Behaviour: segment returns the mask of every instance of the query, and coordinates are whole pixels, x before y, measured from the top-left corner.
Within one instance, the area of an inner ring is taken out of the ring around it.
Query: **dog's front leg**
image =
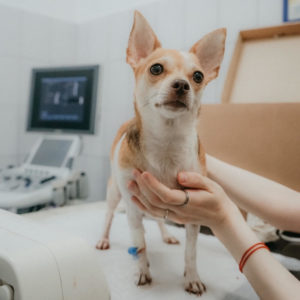
[[[149,269],[149,265],[146,252],[146,245],[144,235],[144,229],[142,221],[143,216],[142,212],[138,210],[138,208],[131,203],[127,203],[127,213],[129,225],[131,231],[133,246],[137,248],[138,258],[138,268],[139,270],[136,283],[138,286],[141,285],[150,284],[152,281],[151,275]]]
[[[197,269],[196,257],[197,245],[197,238],[199,233],[200,225],[188,224],[186,227],[186,236],[185,259],[185,270],[184,274],[185,278],[185,291],[199,295],[200,295],[206,290],[205,286],[201,281],[198,274]]]

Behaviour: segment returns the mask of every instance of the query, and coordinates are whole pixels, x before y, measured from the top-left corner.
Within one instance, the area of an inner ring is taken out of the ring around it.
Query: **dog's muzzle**
[[[175,109],[187,109],[188,107],[189,99],[188,95],[190,90],[190,86],[188,82],[185,80],[179,79],[172,81],[169,94],[166,100],[164,101],[163,105],[167,106],[168,108]]]
[[[189,83],[185,80],[179,79],[181,80],[174,80],[171,84],[171,86],[173,90],[177,96],[181,96],[187,94],[190,89],[190,87]]]

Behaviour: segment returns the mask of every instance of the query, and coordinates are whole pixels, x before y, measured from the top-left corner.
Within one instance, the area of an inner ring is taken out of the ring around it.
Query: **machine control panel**
[[[86,176],[81,176],[82,172],[74,172],[71,167],[70,161],[74,161],[79,154],[81,145],[79,137],[75,136],[49,136],[40,138],[31,151],[23,165],[17,167],[9,166],[7,168],[0,170],[0,208],[11,209],[25,208],[31,205],[38,205],[47,203],[57,200],[61,206],[65,197],[77,197],[78,195],[75,185],[82,186],[82,182],[79,184],[80,179],[86,181]],[[72,193],[68,191],[64,191],[67,187],[72,188]],[[85,189],[84,194],[87,194]],[[61,195],[58,197],[58,192]]]

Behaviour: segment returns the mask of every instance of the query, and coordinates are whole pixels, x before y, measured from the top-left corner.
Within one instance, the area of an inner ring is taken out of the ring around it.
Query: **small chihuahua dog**
[[[121,127],[116,137],[111,151],[112,175],[108,185],[107,194],[107,203],[108,207],[102,239],[97,244],[97,249],[109,249],[109,233],[114,212],[121,198],[125,200],[128,219],[133,241],[133,245],[137,248],[139,272],[137,282],[138,286],[151,283],[152,279],[150,274],[142,221],[143,214],[133,202],[127,186],[133,178],[133,170],[137,169],[150,172],[159,180],[170,188],[180,188],[176,179],[178,172],[183,170],[194,171],[206,175],[205,154],[197,132],[197,121],[200,109],[200,98],[207,83],[217,77],[224,53],[226,32],[224,28],[213,31],[194,44],[189,52],[163,49],[157,37],[145,19],[139,12],[135,11],[133,28],[130,35],[127,53],[127,61],[131,66],[134,72],[136,85],[134,96],[135,117]],[[192,224],[186,224],[185,272],[185,290],[200,296],[205,290],[205,286],[200,280],[196,265],[196,245],[200,226]],[[177,239],[170,235],[165,226],[163,220],[158,221],[164,242],[174,244],[178,243]]]

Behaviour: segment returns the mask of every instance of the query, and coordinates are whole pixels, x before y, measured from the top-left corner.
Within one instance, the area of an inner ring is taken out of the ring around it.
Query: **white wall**
[[[79,7],[78,8],[79,0],[20,0],[0,0],[0,5],[4,5],[9,6],[16,9],[21,9],[24,11],[45,16],[57,18],[66,21],[66,20],[72,22],[77,21],[76,18]]]
[[[37,135],[29,134],[25,134],[25,128],[29,96],[30,78],[32,68],[42,66],[75,64],[76,55],[77,26],[72,23],[68,23],[60,20],[35,14],[11,7],[0,5],[0,142],[0,165],[20,160],[28,150],[36,139]]]
[[[23,10],[29,12],[39,14],[45,16],[52,17],[75,23],[81,23],[93,18],[95,18],[112,13],[123,11],[138,4],[140,5],[151,2],[158,1],[158,0],[84,0],[0,0],[0,4]]]
[[[116,131],[121,124],[133,115],[133,97],[134,79],[130,68],[125,61],[125,52],[133,18],[133,8],[97,18],[79,24],[62,21],[52,18],[0,6],[0,82],[6,82],[0,88],[0,142],[0,162],[24,156],[38,135],[25,133],[25,123],[28,101],[30,70],[33,66],[80,64],[100,64],[99,97],[96,115],[96,135],[83,137],[84,151],[78,162],[78,167],[86,169],[91,181],[91,200],[104,199],[106,182],[109,172],[109,150]],[[143,13],[157,34],[164,47],[186,50],[206,33],[219,27],[227,27],[228,33],[224,62],[218,79],[209,84],[203,97],[203,103],[219,103],[224,80],[238,31],[242,29],[278,24],[282,19],[282,0],[164,0],[162,1],[152,1],[146,5],[134,7]],[[87,4],[92,5],[95,1],[89,0]],[[87,10],[91,11],[91,7],[86,7]]]
[[[77,22],[81,23],[90,20],[88,19],[93,19],[101,17],[109,14],[116,13],[135,7],[138,5],[144,5],[148,3],[158,2],[159,0],[114,0],[77,0],[78,5],[76,15]]]

